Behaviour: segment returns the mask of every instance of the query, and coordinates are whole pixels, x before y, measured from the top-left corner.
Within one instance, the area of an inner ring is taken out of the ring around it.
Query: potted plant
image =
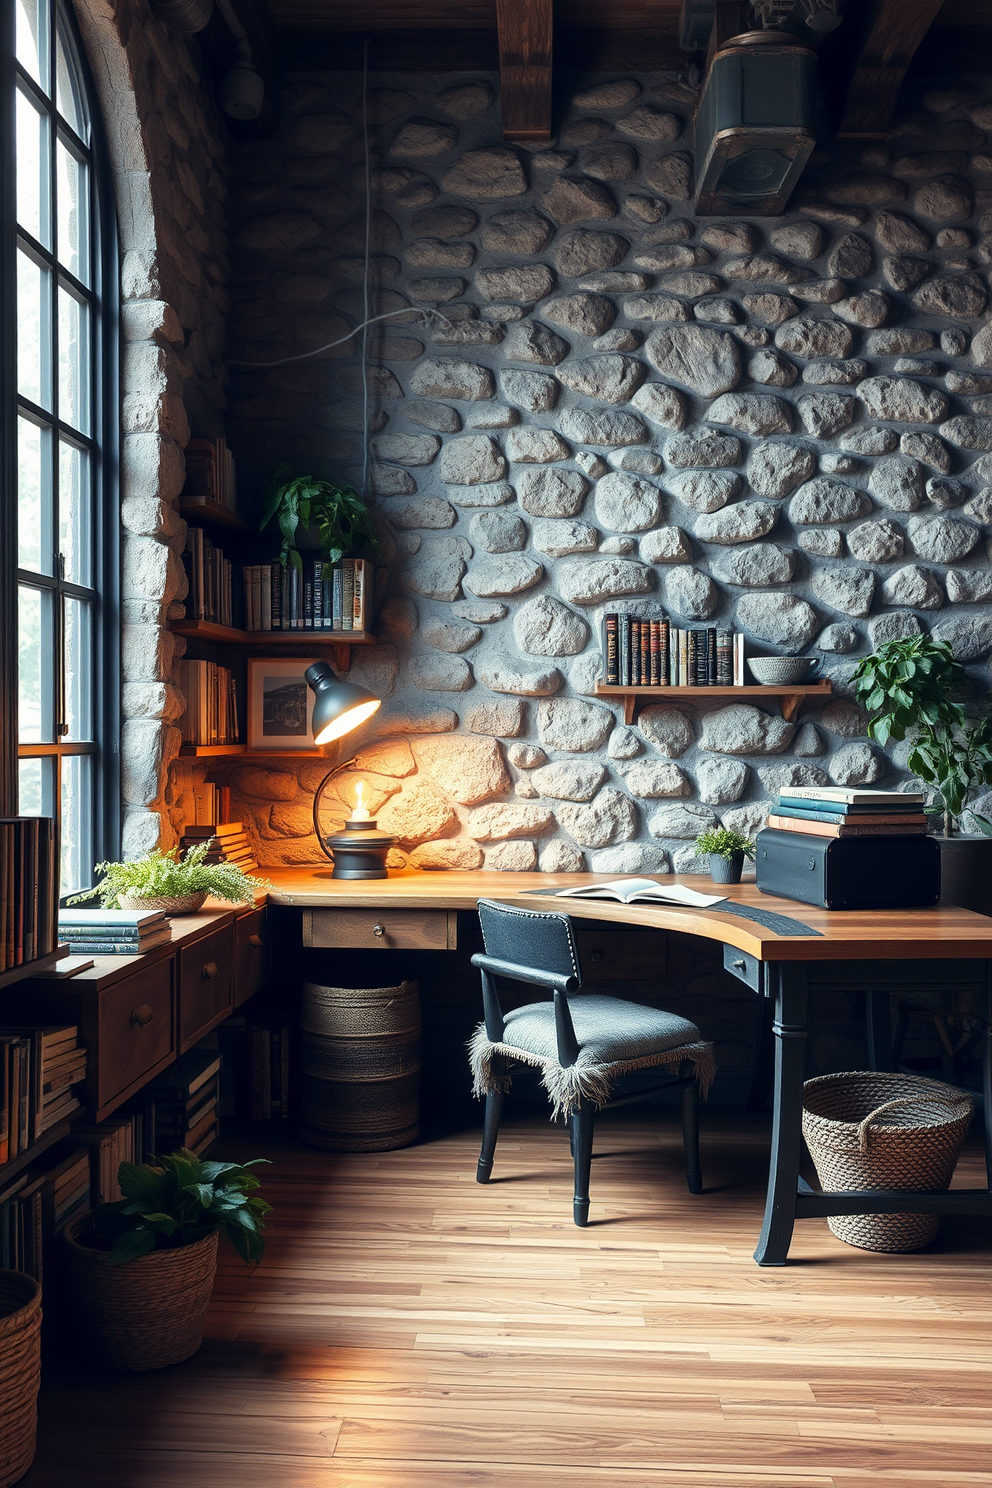
[[[204,841],[192,847],[181,857],[176,849],[165,852],[155,849],[135,861],[96,864],[96,872],[105,875],[96,886],[67,900],[68,904],[80,903],[99,897],[104,908],[119,908],[132,911],[159,910],[171,915],[197,912],[210,895],[235,903],[251,902],[259,891],[267,887],[266,880],[249,877],[233,863],[205,863],[208,843]]]
[[[255,1192],[260,1182],[250,1170],[264,1158],[243,1164],[206,1161],[183,1149],[145,1166],[121,1163],[118,1178],[123,1200],[104,1204],[66,1227],[68,1280],[75,1313],[88,1346],[100,1362],[121,1370],[138,1371],[162,1368],[190,1357],[201,1346],[203,1323],[215,1276],[219,1233],[223,1231],[246,1263],[258,1263],[264,1252],[263,1225],[271,1206]]]
[[[961,697],[967,681],[963,667],[954,659],[950,645],[924,634],[889,641],[859,663],[854,674],[855,693],[869,717],[868,735],[880,744],[908,739],[907,767],[922,783],[937,792],[942,819],[941,850],[941,901],[992,915],[992,821],[975,812],[969,813],[979,832],[959,836],[957,827],[977,789],[992,783],[992,721],[987,717],[968,719]]]
[[[736,830],[720,827],[703,832],[696,840],[697,856],[709,856],[710,875],[713,883],[724,884],[739,883],[745,859],[753,859],[755,855],[755,846],[749,838]]]
[[[294,476],[289,465],[281,465],[272,475],[265,500],[260,527],[262,532],[275,521],[281,536],[280,560],[284,567],[289,561],[298,571],[303,568],[297,542],[303,541],[305,546],[318,546],[326,562],[336,563],[344,556],[359,556],[364,548],[378,555],[379,545],[370,512],[358,494],[349,486],[308,475]]]

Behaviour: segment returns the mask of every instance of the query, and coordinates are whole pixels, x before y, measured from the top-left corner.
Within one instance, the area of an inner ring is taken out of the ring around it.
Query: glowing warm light
[[[359,780],[356,789],[356,801],[351,813],[351,820],[364,822],[372,820],[371,814],[364,801],[365,782]]]
[[[364,722],[381,706],[381,699],[372,699],[356,705],[334,719],[315,737],[315,743],[320,746],[349,734]]]

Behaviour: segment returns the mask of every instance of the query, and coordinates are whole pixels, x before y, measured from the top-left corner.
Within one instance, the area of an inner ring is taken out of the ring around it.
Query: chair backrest
[[[581,981],[582,977],[578,948],[569,916],[562,912],[537,911],[481,899],[477,904],[486,953],[496,959],[519,967]]]

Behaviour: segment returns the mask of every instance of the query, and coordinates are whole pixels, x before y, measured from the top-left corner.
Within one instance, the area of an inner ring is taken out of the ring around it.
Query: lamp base
[[[393,836],[373,830],[348,830],[323,840],[323,845],[334,857],[333,878],[353,880],[381,879],[388,877],[385,857],[398,840]]]

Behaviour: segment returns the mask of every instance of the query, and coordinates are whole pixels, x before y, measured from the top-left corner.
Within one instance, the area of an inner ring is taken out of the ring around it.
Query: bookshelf
[[[45,955],[35,958],[30,961],[0,972],[0,990],[27,978],[35,976],[51,969],[61,959],[71,954],[68,945],[60,945]]]
[[[22,1152],[0,1165],[0,1183],[5,1184],[19,1172],[33,1163],[46,1151],[68,1136],[71,1129],[71,1121],[67,1119],[53,1126],[31,1145]]]
[[[830,681],[820,681],[815,683],[786,685],[692,686],[651,686],[613,685],[597,681],[595,695],[614,700],[622,698],[625,724],[633,724],[640,709],[650,703],[682,698],[697,700],[724,698],[737,699],[780,698],[782,717],[787,721],[793,720],[803,699],[808,696],[826,697],[832,693]]]
[[[189,495],[183,494],[178,499],[179,514],[189,522],[223,531],[229,534],[236,534],[245,539],[258,539],[258,533],[236,511],[207,495]]]
[[[257,649],[277,648],[280,652],[292,648],[297,652],[304,652],[314,648],[329,648],[333,651],[335,669],[340,672],[349,671],[351,663],[351,648],[356,645],[376,645],[376,636],[366,631],[336,631],[301,629],[286,631],[247,631],[207,621],[184,619],[170,622],[171,631],[190,640],[234,646],[247,646]]]
[[[223,756],[250,755],[255,758],[274,757],[290,757],[296,759],[324,759],[329,757],[323,749],[286,751],[253,749],[249,751],[246,744],[213,745],[200,745],[184,744],[180,747],[179,758],[205,758]]]

